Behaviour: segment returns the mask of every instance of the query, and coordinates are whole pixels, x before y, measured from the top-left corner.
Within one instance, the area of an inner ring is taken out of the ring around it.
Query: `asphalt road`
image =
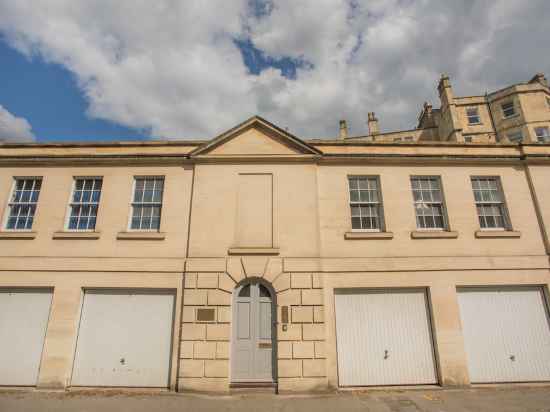
[[[377,390],[358,392],[348,392],[326,395],[291,395],[243,394],[222,396],[166,393],[104,391],[69,392],[21,391],[0,391],[0,412],[124,412],[145,412],[160,411],[173,412],[248,411],[308,412],[346,412],[350,411],[373,412],[466,412],[488,412],[492,411],[505,412],[519,411],[550,412],[550,386],[528,387],[517,386],[456,390]]]

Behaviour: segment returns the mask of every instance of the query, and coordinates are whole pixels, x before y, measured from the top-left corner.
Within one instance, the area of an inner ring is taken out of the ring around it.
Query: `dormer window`
[[[476,125],[481,123],[478,108],[476,107],[471,107],[466,109],[466,112],[468,120],[468,124],[471,125]]]
[[[508,101],[508,102],[501,104],[502,113],[504,118],[509,118],[514,116],[517,114],[515,109],[514,102],[512,101]]]

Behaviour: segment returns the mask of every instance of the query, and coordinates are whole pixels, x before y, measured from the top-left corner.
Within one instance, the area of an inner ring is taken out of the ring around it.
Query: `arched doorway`
[[[231,379],[233,383],[255,382],[260,383],[270,383],[276,381],[276,351],[275,324],[276,326],[275,294],[268,284],[257,278],[251,278],[241,283],[235,288],[233,302],[233,316],[231,370]]]

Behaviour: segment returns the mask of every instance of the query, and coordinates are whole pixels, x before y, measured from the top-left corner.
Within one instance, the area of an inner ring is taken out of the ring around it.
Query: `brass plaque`
[[[260,342],[259,344],[259,348],[270,348],[272,347],[272,343],[270,342]]]
[[[196,317],[197,321],[214,321],[215,319],[215,309],[211,308],[197,308],[196,313]]]

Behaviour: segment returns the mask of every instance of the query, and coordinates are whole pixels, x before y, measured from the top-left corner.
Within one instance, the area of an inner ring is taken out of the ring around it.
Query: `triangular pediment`
[[[191,153],[191,157],[233,157],[244,156],[248,157],[261,156],[292,156],[315,155],[321,154],[318,150],[289,133],[281,129],[262,118],[255,116],[222,134],[198,148]]]

